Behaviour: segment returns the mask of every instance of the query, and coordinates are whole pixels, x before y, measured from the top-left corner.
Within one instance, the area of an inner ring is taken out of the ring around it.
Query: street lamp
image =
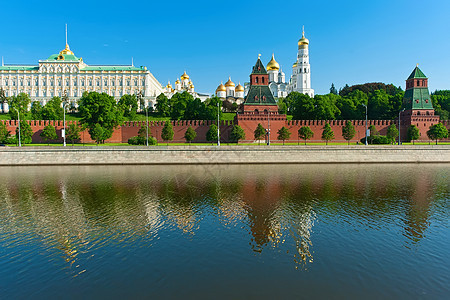
[[[147,148],[149,145],[148,138],[149,138],[148,133],[148,128],[149,124],[148,117],[148,106],[147,104],[146,115],[146,144]]]
[[[399,113],[399,119],[398,126],[399,126],[398,130],[399,134],[398,141],[398,145],[401,145],[401,133],[400,135],[401,131],[401,113],[405,111],[405,108],[403,108]]]
[[[67,102],[67,90],[64,91],[63,102],[63,128],[62,132],[63,140],[63,146],[66,147],[66,127],[65,114]]]
[[[368,145],[368,138],[367,134],[368,128],[367,129],[368,117],[368,109],[367,105],[363,104],[361,104],[365,107],[366,113],[365,128],[365,145]]]
[[[270,108],[268,111],[268,131],[267,129],[268,138],[267,145],[270,145]]]
[[[18,126],[19,142],[19,147],[21,147],[21,135],[20,120],[20,112],[18,108],[13,108],[17,110],[18,114]]]
[[[219,128],[220,124],[219,125],[220,121],[220,113],[219,102],[217,103],[218,111],[218,115],[217,113],[218,119],[217,118],[218,122],[217,131],[217,136],[218,140],[217,141],[217,145],[220,146],[220,132]]]

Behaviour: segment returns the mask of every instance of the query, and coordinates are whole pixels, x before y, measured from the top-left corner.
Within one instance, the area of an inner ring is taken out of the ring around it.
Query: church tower
[[[415,125],[419,128],[420,134],[419,140],[428,140],[426,133],[430,126],[437,124],[439,121],[439,116],[435,115],[435,112],[431,100],[428,87],[428,79],[424,73],[423,73],[417,65],[406,81],[406,89],[402,105],[401,120],[401,139],[406,141],[406,137],[407,128],[411,125]]]
[[[310,97],[314,97],[314,91],[311,87],[311,72],[309,60],[309,40],[305,36],[304,27],[302,33],[302,38],[298,42],[298,50],[297,61],[293,65],[293,72],[289,83],[288,90],[289,93],[294,91],[309,95]]]

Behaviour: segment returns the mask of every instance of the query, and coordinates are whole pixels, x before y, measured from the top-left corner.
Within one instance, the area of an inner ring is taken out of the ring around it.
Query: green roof
[[[58,56],[59,58],[60,54],[53,54],[45,60],[43,60],[47,62],[52,61],[69,61],[76,62],[80,61],[80,58],[77,58],[75,55],[71,54],[63,54],[61,55],[65,58],[61,60],[58,60]]]
[[[259,57],[255,65],[252,70],[252,74],[267,74],[266,70],[263,64],[260,59]]]
[[[0,66],[0,71],[3,70],[9,71],[7,70],[16,71],[29,71],[38,70],[39,68],[38,66],[34,66],[18,65],[12,65],[8,66]]]
[[[419,66],[416,66],[416,67],[408,78],[407,80],[411,79],[422,78],[427,78],[425,74],[417,67]]]
[[[266,85],[252,85],[249,91],[245,100],[244,104],[249,105],[277,105],[276,101],[273,96],[268,86]]]
[[[420,88],[416,87],[416,88],[409,89],[405,91],[405,93],[403,101],[403,106],[406,110],[427,109],[432,110],[433,108],[428,88]]]
[[[82,71],[142,71],[146,69],[142,68],[144,67],[140,68],[132,66],[88,66],[79,70]]]

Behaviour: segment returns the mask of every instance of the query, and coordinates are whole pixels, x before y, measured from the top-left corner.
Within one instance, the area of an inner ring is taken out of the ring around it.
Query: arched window
[[[255,83],[258,83],[258,77],[255,77]]]
[[[130,80],[127,80],[127,86],[130,86]]]
[[[307,73],[307,70],[308,69],[304,68],[304,73]]]
[[[258,115],[259,114],[259,110],[257,109],[255,109],[254,112],[254,114]]]
[[[104,86],[105,86],[109,85],[107,83],[107,79],[104,79]]]
[[[264,83],[264,77],[262,77],[262,83]]]

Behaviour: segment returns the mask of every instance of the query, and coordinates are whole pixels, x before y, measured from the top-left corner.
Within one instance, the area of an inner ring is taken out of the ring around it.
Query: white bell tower
[[[309,40],[305,37],[304,28],[303,26],[302,37],[298,42],[298,51],[297,60],[293,66],[293,73],[290,80],[288,88],[288,93],[294,91],[309,95],[310,97],[314,97],[314,91],[311,87],[311,72],[309,60]]]

